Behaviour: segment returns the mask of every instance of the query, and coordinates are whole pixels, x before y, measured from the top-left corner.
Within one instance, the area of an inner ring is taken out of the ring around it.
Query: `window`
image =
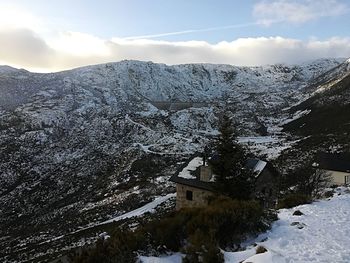
[[[191,200],[189,201],[193,200],[193,192],[188,190],[186,192],[186,200]]]
[[[349,176],[347,174],[345,177],[345,184],[349,184]]]

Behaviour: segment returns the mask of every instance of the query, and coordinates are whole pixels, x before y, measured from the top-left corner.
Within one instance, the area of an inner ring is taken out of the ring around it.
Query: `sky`
[[[53,72],[87,65],[118,61],[126,59],[149,61],[170,64],[197,63],[220,63],[244,66],[253,66],[280,63],[294,64],[321,58],[339,57],[344,58],[350,57],[350,0],[113,0],[10,0],[0,0],[0,65],[7,65],[39,72]]]

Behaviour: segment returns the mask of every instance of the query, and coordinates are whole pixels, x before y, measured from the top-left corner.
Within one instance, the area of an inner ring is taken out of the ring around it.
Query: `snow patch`
[[[181,263],[182,261],[182,255],[179,253],[169,256],[159,257],[152,257],[140,256],[139,259],[141,263]]]
[[[346,194],[347,190],[340,189],[338,192],[340,194],[329,200],[323,200],[309,204],[303,205],[290,209],[281,209],[279,213],[279,220],[274,223],[271,230],[262,234],[256,238],[255,243],[266,248],[268,252],[256,255],[246,258],[244,262],[262,263],[269,262],[275,263],[296,262],[350,262],[350,248],[349,246],[350,224],[348,224],[350,213],[350,194]],[[237,252],[227,253],[226,251],[225,256],[226,262],[240,262],[233,260],[243,252]],[[304,215],[300,217],[292,216],[295,210],[303,211]],[[291,224],[297,222],[304,226],[301,230]],[[262,243],[257,240],[268,239]],[[248,255],[252,250],[251,249],[247,251]]]
[[[259,160],[255,167],[254,166],[253,172],[257,174],[258,175],[260,174],[265,167],[267,163],[267,162],[260,160]]]
[[[128,218],[140,216],[148,212],[152,213],[157,206],[171,198],[176,196],[176,193],[173,193],[155,198],[155,200],[139,208],[124,214],[111,219],[105,221],[98,224],[99,225],[107,224],[110,223]]]
[[[202,165],[203,165],[203,158],[199,157],[195,157],[195,158],[191,160],[187,166],[178,174],[178,177],[181,177],[187,179],[196,179],[196,177],[190,173],[196,170],[196,169]]]
[[[292,117],[284,120],[280,123],[280,126],[282,126],[289,123],[302,117],[310,113],[312,111],[310,110],[306,110],[302,111],[298,110],[300,111],[295,112]]]

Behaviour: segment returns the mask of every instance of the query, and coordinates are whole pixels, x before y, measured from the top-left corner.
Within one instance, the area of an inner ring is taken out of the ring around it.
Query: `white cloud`
[[[169,64],[196,63],[221,63],[239,65],[260,65],[285,62],[294,63],[325,57],[350,57],[350,38],[333,38],[321,41],[316,39],[312,39],[308,41],[278,37],[241,38],[230,42],[222,42],[211,44],[204,41],[196,41],[174,42],[141,39],[129,40],[116,38],[105,40],[89,35],[77,33],[68,33],[57,36],[56,41],[46,41],[30,30],[15,30],[11,31],[0,31],[0,56],[2,64],[14,65],[37,71],[54,71],[92,64],[102,63],[126,59],[143,60]]]
[[[5,4],[1,4],[0,2],[0,29],[8,29],[31,28],[35,28],[37,32],[38,31],[42,29],[43,29],[43,24],[41,20],[37,17],[19,7],[20,6]]]
[[[60,32],[54,37],[49,40],[48,43],[52,48],[58,52],[65,53],[75,56],[85,56],[87,53],[90,56],[106,56],[110,53],[107,44],[106,46],[106,41],[94,36],[88,34],[68,31],[69,32]]]
[[[347,5],[336,0],[289,0],[291,1],[283,0],[275,0],[273,1],[264,1],[257,3],[254,7],[253,14],[259,23],[266,25],[268,25],[279,22],[288,22],[298,24],[304,23],[308,21],[315,20],[324,17],[329,17],[342,15],[350,11]]]
[[[307,41],[278,37],[241,38],[230,42],[226,41],[213,44],[203,41],[193,41],[173,42],[157,40],[135,38],[129,39],[114,38],[110,39],[104,39],[88,34],[77,32],[56,32],[45,28],[45,24],[21,10],[16,21],[16,15],[1,17],[2,13],[6,13],[0,4],[0,51],[0,63],[42,72],[62,70],[86,65],[116,61],[126,59],[143,60],[171,64],[194,63],[221,63],[237,65],[259,65],[286,62],[291,63],[298,63],[303,61],[325,57],[350,57],[350,38],[333,38],[321,41],[314,38]],[[218,28],[212,28],[204,30],[215,30]]]

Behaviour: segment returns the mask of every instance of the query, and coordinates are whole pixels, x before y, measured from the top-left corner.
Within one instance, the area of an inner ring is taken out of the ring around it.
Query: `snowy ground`
[[[171,193],[164,196],[160,196],[156,197],[153,201],[141,207],[121,215],[102,222],[92,224],[87,227],[81,228],[71,233],[72,234],[78,233],[101,225],[107,224],[129,218],[142,216],[143,215],[147,213],[152,213],[154,212],[156,207],[173,197],[176,197],[176,193]],[[45,242],[43,243],[51,242],[51,241],[63,238],[65,236],[60,236]]]
[[[238,137],[238,142],[247,146],[251,152],[261,156],[261,155],[265,155],[265,159],[269,160],[275,159],[280,155],[282,151],[294,146],[292,145],[296,143],[300,140],[289,141],[282,133],[277,135],[269,136],[258,136],[242,137]]]
[[[350,248],[349,244],[350,238],[350,194],[344,189],[337,189],[340,194],[328,200],[323,200],[289,209],[283,209],[279,211],[279,220],[274,223],[271,230],[259,236],[251,242],[265,247],[268,251],[261,254],[255,254],[255,247],[251,246],[247,250],[238,252],[224,252],[225,260],[226,263],[235,263],[242,262],[249,263],[294,263],[319,262],[346,263],[350,262]],[[140,257],[141,261],[147,263],[173,263],[181,262],[181,255],[177,254],[160,258]],[[292,215],[295,210],[299,210],[305,214],[301,216],[294,216]]]
[[[124,219],[133,217],[137,217],[149,212],[150,213],[154,212],[154,209],[159,205],[163,203],[169,199],[176,196],[175,192],[167,195],[158,197],[154,200],[151,202],[139,208],[124,214],[111,219],[105,221],[98,224],[98,225],[107,224],[112,222],[116,222]]]

